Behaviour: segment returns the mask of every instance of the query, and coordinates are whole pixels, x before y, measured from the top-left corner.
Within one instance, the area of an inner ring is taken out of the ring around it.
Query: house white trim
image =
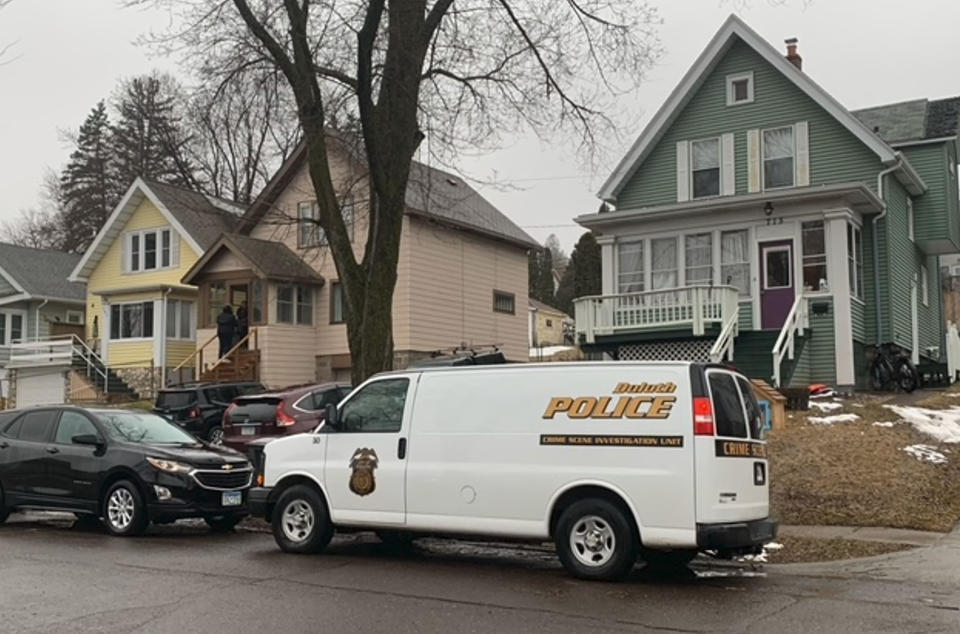
[[[744,72],[727,75],[725,79],[726,93],[726,106],[733,106],[751,103],[754,101],[754,79],[753,70]],[[747,80],[747,98],[739,101],[735,99],[735,94],[734,83]]]
[[[138,177],[131,185],[111,214],[68,278],[71,282],[86,282],[90,272],[107,252],[109,245],[118,238],[122,239],[122,227],[115,227],[121,217],[126,221],[145,197],[157,208],[177,234],[184,239],[197,255],[205,252],[196,241],[142,179]]]
[[[897,161],[896,152],[886,143],[808,76],[797,68],[737,16],[731,15],[724,23],[637,139],[599,191],[598,196],[604,200],[613,200],[618,195],[629,179],[693,96],[737,37],[742,40],[783,75],[824,109],[878,156],[883,165],[894,165]],[[902,177],[913,181],[916,173],[908,168]],[[925,189],[921,179],[916,185]]]

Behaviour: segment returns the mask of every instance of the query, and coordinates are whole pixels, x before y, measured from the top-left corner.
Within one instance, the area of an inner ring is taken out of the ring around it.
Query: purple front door
[[[793,263],[793,240],[782,240],[760,243],[760,277],[761,307],[761,327],[765,330],[779,330],[783,325],[795,300],[795,293]]]

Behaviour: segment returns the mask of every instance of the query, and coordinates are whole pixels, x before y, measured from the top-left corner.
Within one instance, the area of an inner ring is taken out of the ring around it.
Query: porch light
[[[763,208],[764,214],[769,217],[772,213],[774,209],[773,205],[771,202],[767,201],[764,206]]]

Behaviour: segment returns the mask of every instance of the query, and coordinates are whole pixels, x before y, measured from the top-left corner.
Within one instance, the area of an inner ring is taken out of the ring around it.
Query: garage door
[[[65,399],[65,373],[61,370],[46,369],[42,370],[18,370],[16,380],[16,407],[27,407],[35,405],[62,404]]]

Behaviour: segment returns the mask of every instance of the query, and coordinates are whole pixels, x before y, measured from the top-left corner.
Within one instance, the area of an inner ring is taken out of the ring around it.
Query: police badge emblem
[[[352,475],[349,482],[349,487],[352,492],[362,497],[370,494],[374,492],[376,486],[374,472],[378,465],[379,459],[375,451],[370,448],[357,448],[350,460],[349,465],[352,470]]]

